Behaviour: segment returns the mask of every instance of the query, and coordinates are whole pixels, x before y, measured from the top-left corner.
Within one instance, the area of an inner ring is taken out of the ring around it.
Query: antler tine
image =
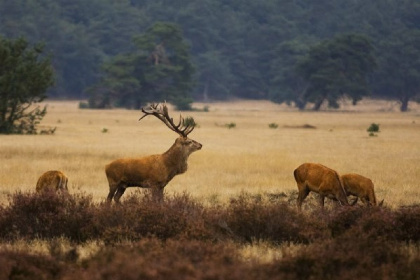
[[[149,115],[153,115],[158,112],[156,111],[158,110],[156,110],[159,104],[151,103],[153,104],[149,105],[149,108],[147,108],[143,107],[141,110],[144,114],[139,120],[139,121],[145,117]]]
[[[177,133],[181,136],[186,137],[194,128],[195,127],[190,125],[192,124],[185,125],[184,123],[184,119],[180,113],[179,123],[176,125],[173,120],[174,119],[169,116],[168,109],[165,101],[165,103],[161,104],[157,103],[152,103],[148,108],[144,108],[144,107],[141,109],[144,114],[139,120],[139,121],[144,118],[144,117],[149,115],[153,115],[162,121],[169,128],[173,131]],[[160,104],[160,108],[158,108],[159,106]]]
[[[192,126],[190,125],[189,127],[188,125],[184,131],[185,135],[187,135],[193,131],[195,127],[196,126]]]

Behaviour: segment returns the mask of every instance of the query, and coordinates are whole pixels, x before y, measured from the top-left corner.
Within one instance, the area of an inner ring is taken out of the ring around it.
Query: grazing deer
[[[190,154],[202,148],[202,144],[188,138],[188,134],[192,132],[195,126],[195,122],[191,119],[192,121],[187,123],[180,115],[179,124],[175,125],[172,118],[168,114],[168,110],[166,104],[153,104],[146,108],[142,108],[143,115],[139,120],[143,119],[145,116],[152,115],[156,117],[160,120],[172,130],[180,135],[172,146],[164,154],[152,155],[139,158],[124,158],[115,160],[105,166],[105,170],[109,186],[109,193],[107,199],[108,203],[111,203],[112,199],[118,204],[127,187],[135,187],[148,188],[152,189],[152,194],[155,199],[159,201],[163,200],[163,192],[164,188],[174,176],[186,172],[188,167],[187,161]]]
[[[323,165],[314,163],[304,163],[294,170],[294,175],[298,188],[299,194],[298,192],[297,206],[300,211],[303,201],[311,191],[318,193],[320,197],[320,204],[322,208],[324,205],[324,198],[326,197],[338,200],[341,205],[348,205],[347,196],[340,178],[337,172]]]
[[[377,204],[376,198],[374,190],[374,184],[370,179],[365,177],[358,174],[350,173],[352,174],[346,174],[341,176],[344,188],[348,196],[352,195],[357,197],[355,201],[351,204],[353,205],[357,202],[357,198],[361,199],[363,203],[369,206],[371,205],[376,206]],[[378,204],[382,205],[383,201]]]
[[[55,170],[51,170],[46,172],[41,175],[37,182],[36,187],[36,192],[41,192],[49,190],[62,191],[68,192],[68,189],[67,187],[68,179],[67,177],[63,172]]]

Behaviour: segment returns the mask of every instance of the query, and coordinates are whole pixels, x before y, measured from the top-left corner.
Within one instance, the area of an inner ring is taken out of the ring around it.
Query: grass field
[[[198,109],[208,106],[208,112],[195,111],[183,113],[184,116],[193,116],[199,126],[189,136],[203,144],[203,149],[191,155],[188,172],[174,178],[166,188],[166,193],[185,192],[204,201],[223,201],[243,191],[254,193],[271,193],[288,192],[296,189],[292,171],[303,162],[315,162],[324,164],[342,173],[355,172],[371,178],[374,182],[378,199],[384,199],[387,204],[393,206],[407,205],[420,202],[420,107],[411,103],[412,111],[408,113],[398,113],[396,103],[381,101],[366,100],[356,107],[346,104],[339,111],[301,112],[289,107],[264,101],[235,101],[223,103],[193,104]],[[54,135],[0,135],[0,202],[7,202],[7,195],[19,191],[34,190],[38,177],[47,170],[59,169],[68,175],[70,192],[81,192],[92,195],[95,201],[103,201],[109,189],[104,172],[104,165],[119,157],[133,157],[164,152],[170,147],[177,136],[153,116],[138,122],[141,112],[133,110],[87,110],[78,108],[78,102],[66,102],[52,101],[48,103],[48,114],[40,125],[48,127],[58,127]],[[380,124],[380,132],[374,137],[369,136],[366,130],[372,122]],[[304,124],[315,125],[315,129],[302,128]],[[269,128],[270,122],[278,125],[277,129]],[[230,129],[225,126],[234,122],[235,127]],[[179,113],[171,110],[172,116],[177,117]],[[137,190],[132,187],[126,194]]]
[[[412,103],[410,113],[400,113],[395,102],[365,100],[355,108],[345,102],[340,110],[316,112],[301,112],[289,107],[264,101],[241,101],[218,103],[194,103],[195,111],[182,114],[193,117],[199,126],[188,136],[203,144],[203,149],[191,155],[187,172],[174,178],[166,188],[168,199],[162,204],[155,204],[147,200],[136,187],[128,189],[122,198],[123,207],[108,207],[99,203],[105,200],[109,190],[103,166],[119,157],[133,157],[166,152],[177,136],[155,117],[148,117],[138,122],[141,112],[132,110],[80,110],[76,101],[48,101],[48,113],[41,125],[47,127],[58,127],[54,135],[0,135],[0,268],[0,278],[26,275],[26,279],[40,279],[40,273],[47,279],[124,279],[167,279],[168,273],[175,278],[200,279],[310,279],[369,279],[368,275],[379,275],[377,279],[415,279],[419,274],[420,260],[418,231],[420,222],[420,106]],[[303,213],[297,213],[295,205],[297,187],[293,177],[293,170],[303,162],[319,162],[342,173],[355,172],[371,178],[375,184],[376,195],[379,200],[385,199],[385,208],[345,207],[331,211],[319,211],[311,196],[305,201]],[[44,171],[58,169],[68,174],[70,197],[34,194],[37,179]],[[371,137],[366,130],[373,123],[380,124],[380,132]],[[268,124],[276,124],[278,128],[270,128]],[[173,116],[180,114],[170,109]],[[227,124],[236,124],[230,130]]]

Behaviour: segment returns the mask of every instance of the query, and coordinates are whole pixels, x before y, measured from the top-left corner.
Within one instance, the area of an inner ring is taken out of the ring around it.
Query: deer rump
[[[63,172],[55,170],[51,170],[42,174],[38,180],[36,186],[36,192],[51,191],[49,190],[58,191],[67,191],[68,178],[67,177]]]
[[[310,163],[305,163],[294,170],[294,176],[299,190],[297,205],[300,210],[303,201],[311,191],[320,194],[320,203],[323,207],[325,197],[338,200],[341,205],[349,205],[343,185],[337,172],[327,167],[320,164]]]

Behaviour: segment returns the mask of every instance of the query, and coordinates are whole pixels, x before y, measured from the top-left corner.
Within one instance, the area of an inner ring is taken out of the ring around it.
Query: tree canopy
[[[347,96],[352,99],[354,104],[370,93],[368,82],[368,74],[372,73],[376,65],[373,53],[373,48],[366,36],[350,34],[348,35],[340,35],[330,40],[325,40],[309,49],[308,55],[301,59],[297,64],[297,71],[309,85],[304,93],[304,101],[308,101],[314,103],[314,110],[319,110],[324,101],[327,101],[329,107],[337,108],[339,97]]]
[[[105,75],[101,82],[90,89],[91,93],[90,106],[98,108],[102,107],[119,106],[130,108],[139,109],[147,102],[165,100],[173,103],[180,109],[189,109],[192,101],[191,94],[193,83],[194,68],[190,60],[188,47],[184,40],[180,29],[176,24],[157,22],[142,35],[134,37],[134,43],[136,51],[116,57],[104,66]]]
[[[369,1],[323,0],[316,1],[304,0],[295,1],[281,0],[242,1],[210,0],[175,1],[157,0],[152,1],[126,0],[119,1],[107,0],[75,1],[33,0],[0,0],[0,34],[7,38],[25,37],[32,43],[43,41],[48,52],[53,54],[52,61],[56,76],[56,86],[48,90],[48,96],[64,98],[88,98],[88,89],[100,82],[111,73],[117,77],[116,69],[109,69],[110,61],[119,61],[121,68],[129,54],[139,50],[139,46],[131,43],[134,37],[144,34],[159,21],[178,25],[190,49],[190,59],[196,70],[193,78],[196,82],[190,90],[194,99],[223,99],[233,97],[268,99],[278,102],[294,103],[301,107],[305,101],[302,95],[308,85],[301,76],[294,73],[297,61],[315,46],[338,35],[349,34],[362,35],[369,38],[378,62],[373,78],[368,80],[368,87],[374,90],[372,95],[390,97],[402,101],[415,99],[413,88],[409,96],[401,96],[407,91],[401,82],[396,82],[391,87],[381,82],[399,78],[387,69],[386,56],[400,62],[410,61],[420,48],[417,44],[408,52],[401,52],[393,45],[399,33],[414,38],[420,29],[420,2],[413,0],[373,0]],[[125,69],[124,80],[107,81],[135,89],[134,79],[127,74],[134,69]]]
[[[40,43],[30,47],[26,39],[20,38],[14,40],[10,40],[0,37],[0,134],[7,134],[15,133],[20,134],[37,134],[37,125],[46,113],[46,107],[34,106],[34,104],[41,102],[46,96],[46,90],[53,84],[54,80],[52,66],[48,57],[42,57],[43,47]]]

